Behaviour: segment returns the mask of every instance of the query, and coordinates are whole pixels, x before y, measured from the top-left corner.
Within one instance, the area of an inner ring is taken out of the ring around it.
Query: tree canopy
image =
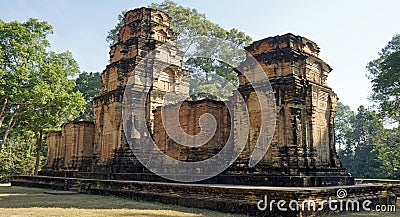
[[[383,125],[376,112],[369,110],[363,106],[359,107],[355,114],[348,106],[342,104],[338,104],[337,111],[335,118],[335,122],[336,142],[340,144],[340,148],[338,151],[339,157],[347,171],[356,177],[363,178],[380,178],[386,175],[381,171],[383,164],[379,157],[379,150],[378,146],[381,142],[382,135],[385,133]]]
[[[400,179],[400,75],[400,35],[395,35],[392,39],[381,51],[378,58],[369,62],[367,66],[368,71],[367,76],[370,80],[372,84],[372,92],[370,100],[376,104],[371,108],[359,107],[355,114],[348,106],[338,103],[335,119],[335,135],[336,141],[339,145],[339,156],[347,170],[355,176],[362,178],[385,178]],[[394,122],[399,124],[397,125],[390,124]],[[387,120],[390,120],[389,125]]]
[[[334,121],[335,125],[335,141],[337,148],[341,149],[346,147],[348,142],[347,140],[348,140],[347,136],[352,130],[351,120],[355,119],[355,115],[354,111],[352,111],[350,107],[340,102],[338,102],[336,108],[336,112]]]
[[[49,51],[50,44],[46,37],[52,33],[52,27],[46,22],[42,22],[35,19],[30,19],[23,23],[15,21],[7,23],[0,20],[0,128],[0,136],[1,140],[0,149],[6,144],[13,130],[23,132],[31,131],[35,138],[37,154],[36,171],[38,169],[43,140],[43,133],[47,130],[57,127],[66,120],[72,120],[83,110],[85,101],[82,95],[79,91],[74,91],[75,83],[73,77],[79,73],[79,68],[71,53],[67,51],[60,53]]]
[[[383,48],[379,54],[379,58],[375,59],[368,63],[367,67],[368,73],[367,75],[372,83],[373,92],[370,98],[377,104],[378,108],[382,115],[393,120],[397,122],[400,128],[400,34],[394,36],[390,42]]]
[[[100,95],[101,93],[101,74],[98,72],[81,72],[76,80],[76,85],[74,89],[76,91],[78,91],[82,93],[85,100],[86,101],[85,110],[78,115],[77,120],[84,120],[93,121],[93,114],[94,116],[93,110],[92,101],[95,97]]]

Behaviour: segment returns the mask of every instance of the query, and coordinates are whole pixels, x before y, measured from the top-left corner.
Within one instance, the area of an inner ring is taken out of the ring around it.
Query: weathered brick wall
[[[75,170],[79,169],[83,160],[93,157],[94,131],[94,125],[92,122],[84,121],[82,122],[73,122],[66,124],[62,125],[61,131],[48,133],[47,137],[48,153],[47,161],[45,169],[66,170]]]
[[[213,156],[221,150],[228,140],[231,128],[231,121],[228,109],[223,102],[211,100],[201,100],[199,101],[184,101],[180,107],[175,104],[165,106],[165,114],[168,115],[168,113],[179,110],[179,121],[184,132],[190,135],[198,135],[201,130],[199,122],[201,116],[207,113],[213,115],[217,123],[216,132],[209,142],[197,148],[185,146],[177,143],[168,136],[164,128],[161,110],[159,106],[154,112],[154,140],[159,149],[171,157],[183,161],[199,161],[207,159]]]
[[[56,168],[57,166],[57,160],[60,159],[61,153],[60,155],[61,137],[61,131],[58,131],[54,132],[49,132],[47,135],[47,142],[48,150],[47,161],[45,167],[48,168],[52,168],[52,167]]]
[[[111,158],[113,154],[114,149],[121,147],[121,137],[123,136],[122,125],[121,103],[118,98],[122,97],[119,92],[118,95],[107,96],[107,100],[100,101],[95,101],[94,108],[95,134],[95,145],[94,149],[95,155],[99,157],[100,160]]]

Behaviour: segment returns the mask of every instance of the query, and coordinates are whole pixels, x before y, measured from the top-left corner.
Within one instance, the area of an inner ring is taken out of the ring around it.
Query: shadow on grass
[[[0,185],[0,210],[9,209],[34,208],[40,211],[40,208],[82,209],[95,210],[127,210],[126,214],[123,212],[117,215],[118,216],[140,216],[193,216],[242,216],[240,215],[233,215],[198,209],[192,208],[188,208],[152,202],[136,200],[111,196],[89,195],[85,194],[63,195],[55,195],[43,193],[49,189],[15,187]]]

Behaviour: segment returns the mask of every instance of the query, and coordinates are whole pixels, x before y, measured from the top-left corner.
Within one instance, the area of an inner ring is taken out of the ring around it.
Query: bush
[[[7,142],[0,153],[0,183],[5,182],[10,182],[11,176],[16,175],[32,175],[34,171],[35,161],[35,150],[32,144],[34,144],[33,135],[29,135],[28,133],[24,133],[24,135],[15,136]]]

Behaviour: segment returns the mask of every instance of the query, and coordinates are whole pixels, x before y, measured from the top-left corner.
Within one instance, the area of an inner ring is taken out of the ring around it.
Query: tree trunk
[[[15,110],[9,121],[7,125],[7,129],[5,131],[4,135],[0,144],[0,151],[1,151],[7,140],[7,138],[11,130],[14,127],[15,123],[15,118],[18,113],[19,107],[19,105],[18,105]]]
[[[38,175],[39,168],[40,164],[40,155],[42,147],[42,135],[43,131],[41,128],[38,133],[38,135],[36,141],[36,159],[34,175]]]
[[[6,130],[2,139],[2,142],[0,144],[0,152],[4,146],[5,145],[9,134],[11,130],[15,125],[15,120],[12,121],[11,119],[12,122],[9,122],[8,126]]]
[[[8,100],[8,98],[6,97],[3,102],[2,109],[1,107],[0,114],[0,128],[2,127],[2,123],[5,117],[5,114],[4,114]]]

